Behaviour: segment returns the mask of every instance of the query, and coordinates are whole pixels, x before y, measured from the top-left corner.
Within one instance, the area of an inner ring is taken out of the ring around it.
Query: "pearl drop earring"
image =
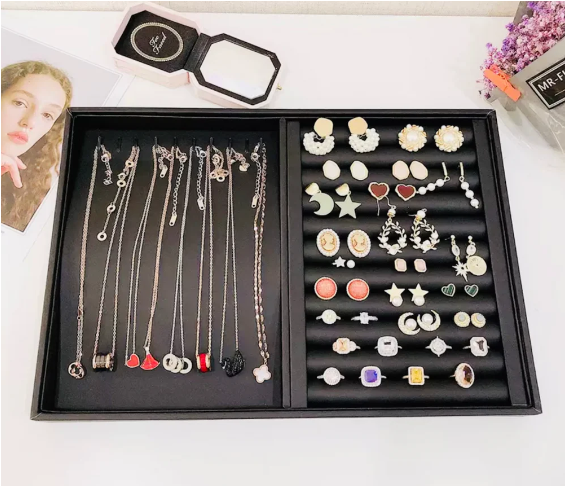
[[[470,205],[475,208],[479,208],[479,204],[480,204],[478,199],[474,197],[474,192],[469,189],[469,183],[465,180],[464,171],[464,167],[462,162],[460,162],[460,169],[461,175],[459,178],[460,184],[461,189],[465,191],[465,195],[470,201]]]

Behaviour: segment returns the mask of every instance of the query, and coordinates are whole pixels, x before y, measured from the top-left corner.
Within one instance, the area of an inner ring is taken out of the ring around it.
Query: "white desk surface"
[[[534,134],[510,130],[500,116],[500,133],[526,305],[544,413],[529,417],[489,417],[192,421],[173,422],[37,423],[29,419],[52,222],[48,222],[24,263],[12,264],[8,255],[2,254],[2,411],[3,473],[4,485],[83,486],[149,484],[198,484],[247,485],[330,484],[447,486],[564,485],[564,157],[546,148]],[[226,32],[277,51],[287,70],[273,108],[489,108],[478,95],[479,66],[485,56],[485,42],[500,43],[506,33],[504,26],[510,19],[498,18],[251,15],[193,14],[206,34]],[[102,65],[112,67],[110,39],[120,19],[120,13],[2,11],[2,25]],[[136,77],[119,106],[206,107],[214,106],[195,97],[188,86],[171,90]]]

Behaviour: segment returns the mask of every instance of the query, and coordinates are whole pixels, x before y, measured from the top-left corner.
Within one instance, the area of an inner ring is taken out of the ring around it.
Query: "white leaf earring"
[[[348,121],[348,126],[351,133],[349,139],[349,143],[353,150],[359,153],[366,153],[375,150],[379,144],[380,137],[376,130],[377,129],[369,128],[367,123],[361,116]],[[365,139],[360,138],[365,136]]]
[[[439,241],[439,236],[433,225],[426,222],[426,209],[421,210],[417,211],[412,227],[412,234],[410,239],[414,244],[412,248],[419,249],[424,253],[426,253],[430,250],[437,250],[436,246]],[[421,231],[426,231],[430,232],[430,238],[423,241],[421,237]]]
[[[404,230],[398,222],[392,222],[396,214],[396,207],[391,205],[387,213],[388,218],[382,228],[378,238],[380,242],[379,247],[386,249],[388,254],[395,255],[402,252],[402,249],[407,246],[407,237]],[[392,230],[398,236],[397,243],[393,245],[389,244],[389,236]]]
[[[474,197],[474,192],[469,189],[469,183],[465,180],[464,171],[464,167],[462,162],[460,162],[460,172],[461,174],[459,178],[460,184],[461,189],[465,191],[465,195],[470,201],[470,205],[474,208],[479,208],[479,204],[480,204],[478,199]]]
[[[314,132],[305,133],[303,140],[304,148],[310,153],[314,155],[325,155],[329,153],[333,150],[335,143],[335,138],[331,135],[333,131],[333,123],[331,120],[324,118],[318,118],[314,125]]]

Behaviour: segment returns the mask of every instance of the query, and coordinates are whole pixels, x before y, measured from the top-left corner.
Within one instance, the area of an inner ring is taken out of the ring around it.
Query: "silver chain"
[[[183,264],[184,242],[184,235],[186,223],[186,218],[189,200],[192,168],[192,159],[195,148],[191,147],[189,153],[187,175],[187,180],[181,224],[177,265],[173,320],[171,335],[170,354],[173,354],[177,313],[177,308],[179,308],[179,322],[180,330],[181,352],[182,358],[185,358],[184,330],[183,311]],[[182,176],[184,166],[183,157],[186,162],[186,155],[177,148],[176,156],[180,159],[181,164],[179,168],[179,172]],[[178,175],[176,187],[177,193],[181,179]],[[198,146],[196,149],[201,150]]]
[[[187,154],[180,151],[179,147],[176,147],[175,155],[180,163],[178,172],[172,197],[172,206],[171,217],[169,223],[170,226],[174,226],[177,219],[178,194],[181,183],[185,163],[187,160]],[[192,150],[191,155],[192,157]]]
[[[118,187],[117,194],[121,192],[122,187],[126,188],[122,194],[112,229],[108,248],[104,271],[103,278],[95,339],[94,343],[93,356],[98,355],[98,350],[105,299],[108,273],[115,235],[123,208],[124,212],[123,218],[125,222],[127,208],[124,204],[126,200],[129,193],[128,189],[131,187],[138,157],[138,152],[134,146],[130,155],[126,162],[123,170],[119,175],[119,180],[123,180],[126,184],[126,186]],[[112,356],[115,355],[117,321],[117,300],[119,273],[123,231],[121,231],[119,238],[119,247],[117,257],[116,277],[114,318],[113,323]],[[123,173],[125,177],[120,177]]]
[[[86,267],[86,261],[87,243],[90,215],[94,190],[95,186],[98,161],[98,145],[94,150],[91,176],[84,217],[81,244],[79,271],[79,290],[77,310],[77,336],[75,361],[69,365],[68,371],[71,376],[80,379],[84,377],[84,369],[81,364],[82,356],[84,320],[84,290]]]
[[[105,171],[105,176],[104,182],[103,180],[104,185],[111,185],[112,183],[112,171],[110,163],[111,157],[111,153],[106,149],[104,145],[100,145],[102,151],[101,158],[102,161],[105,165],[106,170]]]
[[[259,196],[254,219],[254,293],[255,315],[257,329],[258,345],[264,365],[267,365],[269,357],[263,309],[262,282],[262,253],[264,226],[266,197],[266,177],[267,161],[265,145],[258,142],[251,157],[255,161],[258,173],[261,174],[261,181],[259,187]],[[261,165],[259,154],[261,150]]]
[[[130,356],[129,352],[130,334],[132,337],[132,354],[136,353],[137,305],[141,259],[149,212],[153,195],[157,174],[157,159],[155,147],[153,147],[153,173],[137,233],[132,252],[132,260],[130,274],[130,279],[128,305],[128,319],[126,343],[125,356],[125,363]]]
[[[235,346],[236,351],[239,350],[238,309],[237,290],[236,254],[234,224],[233,195],[232,164],[238,160],[241,160],[241,155],[232,148],[227,148],[226,155],[228,176],[228,197],[227,212],[226,235],[225,257],[224,276],[224,286],[220,351],[219,358],[221,364],[223,360],[223,355],[226,315],[228,280],[228,268],[230,249],[230,245],[231,247],[233,286]]]
[[[151,342],[154,316],[158,297],[160,262],[163,235],[167,210],[171,191],[174,159],[174,146],[170,152],[163,147],[158,146],[156,151],[163,155],[160,159],[162,163],[164,158],[170,161],[169,169],[164,164],[160,176],[163,177],[166,172],[169,171],[168,181],[158,235],[156,254],[151,304],[146,336],[144,344],[144,349],[148,355]]]
[[[209,231],[209,282],[208,305],[208,342],[207,353],[211,357],[212,349],[212,336],[213,280],[213,229],[212,220],[213,212],[212,208],[211,167],[211,153],[218,150],[213,145],[209,145],[205,153],[206,157],[206,167],[204,175],[204,181],[205,185],[203,198],[200,194],[199,199],[202,205],[203,215],[202,221],[201,242],[200,260],[198,292],[196,334],[195,359],[198,359],[200,340],[201,315],[202,299],[202,284],[204,264],[205,238],[206,234],[207,211],[208,209]],[[199,163],[199,174],[202,174],[202,157]],[[201,186],[197,183],[197,190]]]

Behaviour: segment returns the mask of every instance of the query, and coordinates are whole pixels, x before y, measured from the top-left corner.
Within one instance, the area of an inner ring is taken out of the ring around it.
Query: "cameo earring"
[[[338,234],[334,230],[330,229],[323,229],[318,233],[316,241],[318,250],[322,255],[327,257],[331,257],[337,254],[339,250],[340,246],[340,240]]]
[[[376,130],[377,129],[369,128],[367,123],[361,116],[348,121],[348,126],[351,133],[349,139],[349,143],[353,150],[359,153],[366,153],[375,150],[379,143],[380,137]]]
[[[305,133],[303,143],[306,150],[313,155],[325,155],[329,153],[333,150],[335,143],[335,138],[331,135],[333,131],[333,123],[331,120],[324,118],[319,118],[314,125],[314,132]]]
[[[427,141],[426,134],[422,126],[408,124],[398,135],[399,145],[405,150],[411,152],[416,152],[424,147]]]

